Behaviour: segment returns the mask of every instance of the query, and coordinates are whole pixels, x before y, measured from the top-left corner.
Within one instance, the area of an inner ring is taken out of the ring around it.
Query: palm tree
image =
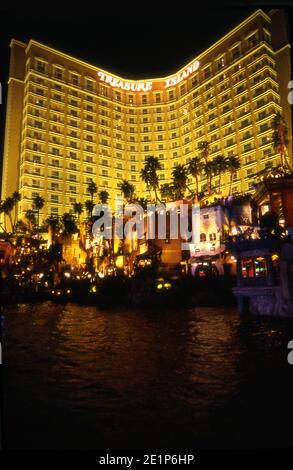
[[[210,148],[209,150],[209,142],[205,141],[203,141],[198,144],[198,148],[202,153],[202,157],[206,164],[208,161]]]
[[[91,218],[93,209],[95,205],[93,201],[91,200],[86,200],[84,204],[87,212],[88,212],[88,219],[90,219]]]
[[[36,223],[35,211],[31,209],[29,209],[25,212],[25,216],[29,223],[29,230],[31,233],[34,224]]]
[[[208,194],[211,194],[212,178],[215,173],[215,165],[213,161],[207,161],[207,162],[203,164],[203,169],[205,174],[207,178]]]
[[[227,169],[230,173],[230,179],[229,196],[230,194],[231,196],[233,179],[237,172],[241,167],[241,162],[238,156],[231,156],[226,158]]]
[[[81,203],[73,203],[73,211],[76,215],[77,214],[78,220],[78,224],[80,227],[80,217],[83,211],[83,204]]]
[[[87,191],[90,195],[91,197],[91,201],[93,201],[93,198],[94,196],[97,192],[98,188],[95,182],[91,181],[92,182],[89,182],[87,187]]]
[[[12,195],[12,198],[14,202],[14,207],[15,211],[14,218],[14,227],[16,226],[17,222],[17,207],[18,203],[21,199],[21,196],[19,192],[18,191],[14,191]]]
[[[1,212],[4,213],[4,229],[6,232],[6,220],[5,216],[8,216],[10,222],[11,228],[11,232],[15,231],[14,230],[14,226],[12,218],[12,211],[14,207],[14,201],[12,197],[8,197],[2,202],[1,207]]]
[[[193,157],[189,162],[187,165],[188,172],[195,180],[196,185],[195,194],[196,200],[198,200],[199,188],[199,180],[201,173],[202,175],[203,167],[200,157]]]
[[[102,204],[107,204],[109,198],[109,194],[108,191],[104,190],[103,190],[99,192],[99,199]]]
[[[120,189],[123,194],[123,195],[127,202],[129,202],[133,200],[135,189],[134,185],[124,179],[120,184]]]
[[[218,192],[220,192],[221,188],[221,178],[223,174],[227,168],[227,163],[226,159],[223,155],[219,155],[215,157],[213,161],[215,166],[215,171],[218,176],[219,174]]]
[[[173,186],[175,193],[178,198],[178,199],[182,199],[184,196],[187,187],[188,171],[186,167],[181,164],[178,164],[173,170],[172,172]]]
[[[78,227],[77,227],[75,219],[73,215],[69,213],[64,213],[62,216],[63,232],[65,235],[69,235],[71,238],[71,235],[78,232]]]
[[[279,111],[274,117],[272,123],[273,135],[272,139],[274,150],[280,154],[281,161],[281,165],[285,170],[285,166],[292,174],[293,171],[288,161],[287,146],[289,142],[288,137],[288,129],[284,118]]]
[[[141,197],[142,198],[137,198],[137,202],[145,211],[147,208],[148,202],[147,198]]]
[[[54,242],[56,234],[57,229],[60,229],[60,221],[58,216],[51,215],[45,220],[45,224],[49,230],[49,228],[51,229],[52,237],[52,242]]]
[[[150,199],[152,199],[151,188],[150,181],[149,172],[147,167],[145,167],[141,169],[140,174],[141,179],[145,182],[147,189],[147,190],[149,193]]]
[[[168,202],[169,201],[173,201],[175,198],[174,190],[174,186],[170,183],[165,183],[160,187],[160,191],[162,199]]]
[[[159,200],[158,194],[159,184],[159,179],[157,173],[157,171],[161,170],[162,166],[158,158],[153,156],[149,156],[145,158],[144,168],[141,170],[140,175],[142,179],[146,184],[148,189],[154,191],[155,195],[155,202],[157,203]]]
[[[39,229],[39,217],[40,211],[44,206],[45,202],[44,198],[38,195],[37,195],[33,197],[33,207],[37,212],[37,229]]]

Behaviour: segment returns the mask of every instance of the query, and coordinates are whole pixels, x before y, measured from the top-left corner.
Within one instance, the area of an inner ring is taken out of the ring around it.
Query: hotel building
[[[291,78],[290,63],[290,48],[283,25],[284,19],[282,10],[273,10],[268,14],[259,9],[250,16],[179,71],[167,77],[137,81],[118,77],[95,66],[31,40],[26,44],[13,39],[10,44],[11,56],[8,89],[2,188],[2,200],[17,190],[21,193],[18,216],[23,217],[26,210],[32,208],[32,198],[38,194],[46,200],[41,217],[70,211],[74,202],[83,202],[88,198],[87,183],[94,180],[100,190],[107,190],[113,203],[115,195],[120,193],[119,184],[123,178],[134,184],[138,196],[147,196],[146,188],[140,177],[145,158],[150,155],[158,157],[162,165],[159,175],[161,185],[170,181],[172,169],[179,164],[184,164],[200,153],[198,146],[201,141],[210,142],[210,158],[220,155],[240,157],[242,166],[235,176],[232,192],[251,192],[255,173],[279,162],[279,156],[273,151],[271,121],[276,112],[281,111],[289,128],[290,142],[288,148],[291,160],[292,131],[290,106],[287,99],[288,83]],[[229,174],[222,178],[223,192],[228,191]],[[204,177],[200,183],[202,191],[208,187]],[[212,183],[217,186],[217,176]]]

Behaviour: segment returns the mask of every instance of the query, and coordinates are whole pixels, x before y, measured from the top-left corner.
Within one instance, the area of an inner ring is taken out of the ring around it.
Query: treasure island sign
[[[115,88],[119,88],[123,90],[136,92],[140,91],[147,92],[152,90],[153,85],[153,81],[135,81],[131,82],[125,81],[101,71],[99,71],[98,74],[100,81],[104,82]],[[199,61],[194,61],[181,72],[178,73],[178,74],[164,80],[164,87],[167,88],[178,84],[185,79],[198,70],[199,66]]]

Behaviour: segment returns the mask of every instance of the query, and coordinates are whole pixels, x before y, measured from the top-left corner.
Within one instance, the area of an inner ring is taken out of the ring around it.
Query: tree
[[[173,170],[172,172],[173,186],[176,197],[176,198],[181,199],[183,198],[186,190],[187,186],[188,171],[186,167],[181,164],[178,164]]]
[[[107,204],[109,198],[109,194],[108,191],[105,190],[101,190],[99,193],[99,201],[103,204]]]
[[[218,192],[222,191],[221,190],[221,178],[224,172],[226,171],[227,167],[227,162],[226,158],[222,155],[219,155],[214,158],[213,162],[215,166],[215,172],[218,176],[219,174]]]
[[[51,229],[52,237],[52,243],[55,239],[57,230],[61,228],[61,225],[60,220],[58,216],[51,215],[45,220],[45,224],[48,229],[50,228]]]
[[[7,197],[1,204],[1,212],[4,213],[4,230],[6,233],[6,220],[5,216],[8,216],[10,223],[12,233],[14,230],[14,226],[12,218],[12,211],[14,207],[14,201],[12,197]]]
[[[91,218],[93,209],[95,205],[93,201],[91,200],[86,200],[84,206],[85,204],[86,211],[88,212],[88,216],[89,220]]]
[[[198,200],[199,190],[199,180],[201,175],[203,171],[203,165],[201,161],[200,157],[193,157],[189,162],[187,166],[188,173],[195,179],[196,186],[195,190],[195,194],[196,200]]]
[[[80,227],[80,217],[83,211],[83,204],[81,203],[73,203],[73,210],[74,214],[77,214],[78,220],[78,224]]]
[[[146,184],[149,191],[154,191],[155,197],[156,204],[159,200],[158,192],[159,186],[159,179],[157,173],[158,171],[162,169],[162,166],[158,158],[153,156],[149,156],[145,158],[144,168],[141,170],[140,175],[142,179]]]
[[[25,212],[25,216],[29,223],[29,231],[31,232],[33,228],[33,227],[36,223],[35,211],[31,209],[29,209]]]
[[[210,152],[209,145],[210,145],[209,142],[205,141],[203,141],[198,144],[198,149],[202,152],[201,155],[205,162],[206,163],[208,162],[209,156],[209,150]]]
[[[123,179],[119,186],[121,191],[123,194],[123,196],[126,200],[128,202],[132,201],[134,197],[135,189],[134,185],[130,183],[127,180]]]
[[[174,186],[170,183],[164,183],[160,188],[161,198],[167,202],[172,201],[175,199],[175,195]]]
[[[141,197],[142,198],[137,198],[137,202],[145,211],[147,208],[148,202],[147,198]]]
[[[230,173],[230,180],[229,195],[231,195],[232,191],[232,187],[233,179],[237,172],[241,167],[241,163],[239,157],[235,156],[226,157],[227,169]]]
[[[73,234],[78,232],[78,227],[77,227],[75,219],[73,215],[69,213],[65,213],[62,215],[62,219],[63,229],[64,234],[71,236]]]
[[[207,161],[207,162],[203,164],[203,169],[205,174],[207,178],[208,194],[211,194],[211,192],[212,178],[215,173],[215,165],[213,161]]]
[[[33,207],[37,212],[37,229],[39,229],[39,217],[40,211],[44,206],[45,202],[44,198],[39,195],[37,195],[33,197]]]
[[[288,129],[284,118],[279,111],[277,112],[273,119],[272,126],[273,131],[273,135],[272,139],[274,150],[280,154],[281,162],[281,166],[285,169],[289,170],[292,175],[293,171],[288,161],[287,146],[289,142],[288,137]]]
[[[97,192],[98,188],[95,182],[91,181],[92,182],[89,182],[87,187],[87,191],[90,195],[91,197],[91,201],[93,201],[94,196]]]

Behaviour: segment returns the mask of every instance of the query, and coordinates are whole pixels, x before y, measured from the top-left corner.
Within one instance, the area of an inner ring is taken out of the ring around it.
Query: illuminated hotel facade
[[[169,182],[172,170],[179,164],[184,164],[200,153],[198,146],[201,141],[210,142],[210,159],[218,155],[241,157],[242,168],[236,174],[232,189],[234,193],[252,191],[253,175],[262,169],[279,163],[279,156],[273,151],[271,121],[276,112],[282,112],[288,125],[290,142],[288,149],[290,154],[292,133],[290,107],[287,99],[290,76],[290,47],[281,25],[282,13],[279,9],[268,14],[258,10],[175,74],[162,78],[135,81],[124,79],[32,40],[27,44],[12,39],[7,106],[2,187],[2,200],[16,190],[20,191],[19,216],[24,217],[25,211],[32,208],[32,198],[36,195],[43,196],[46,202],[41,218],[70,211],[74,202],[83,202],[88,199],[87,184],[91,181],[97,182],[98,190],[108,190],[112,203],[116,194],[120,194],[119,184],[123,178],[134,184],[137,196],[147,196],[146,188],[140,177],[145,158],[150,155],[158,157],[162,165],[159,175],[161,185]],[[227,191],[229,176],[227,172],[223,179],[223,192]],[[200,189],[205,190],[208,184],[203,177]]]

